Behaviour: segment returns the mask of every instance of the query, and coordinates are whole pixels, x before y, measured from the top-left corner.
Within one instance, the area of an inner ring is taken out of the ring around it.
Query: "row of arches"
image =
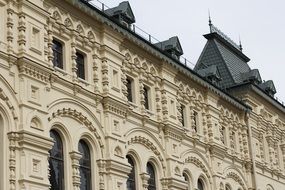
[[[51,130],[50,133],[50,137],[54,140],[54,144],[52,148],[49,152],[50,156],[49,155],[49,160],[50,174],[49,179],[51,187],[51,189],[62,190],[64,189],[64,177],[65,179],[64,170],[64,148],[62,140],[59,133],[55,130]],[[81,154],[81,158],[79,160],[79,164],[80,184],[80,190],[90,190],[92,189],[91,164],[91,156],[89,147],[85,140],[80,139],[78,143],[78,150]]]

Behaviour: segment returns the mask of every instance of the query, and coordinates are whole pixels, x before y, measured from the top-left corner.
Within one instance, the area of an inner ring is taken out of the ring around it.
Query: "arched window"
[[[225,189],[227,190],[231,190],[231,187],[227,184]]]
[[[190,190],[190,181],[189,177],[187,173],[183,172],[183,176],[186,183],[188,184],[188,188],[186,189]]]
[[[64,165],[63,148],[63,144],[59,134],[56,131],[52,130],[50,132],[50,137],[53,139],[54,143],[54,144],[51,150],[49,151],[50,155],[49,159],[50,175],[49,179],[51,186],[51,190],[63,190],[64,188]]]
[[[151,163],[147,163],[147,172],[150,178],[149,177],[148,184],[148,190],[156,190],[156,184],[155,171],[153,165]]]
[[[206,190],[204,188],[204,184],[202,179],[198,179],[198,184],[197,182],[198,190]]]
[[[91,182],[91,164],[90,151],[88,146],[84,140],[80,140],[78,145],[78,149],[81,154],[82,154],[82,158],[79,161],[80,179],[80,190],[91,190],[92,187]]]
[[[127,183],[127,190],[135,190],[136,188],[136,184],[135,177],[136,179],[135,172],[135,168],[133,160],[130,156],[127,156],[128,162],[132,167],[132,169],[128,176]]]

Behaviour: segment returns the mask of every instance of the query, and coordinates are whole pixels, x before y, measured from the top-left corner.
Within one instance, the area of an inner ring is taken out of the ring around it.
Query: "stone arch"
[[[232,166],[225,168],[223,174],[224,172],[224,174],[226,178],[230,178],[237,182],[242,188],[244,190],[248,189],[247,188],[245,177],[243,176],[242,172],[237,169],[236,167]]]
[[[126,156],[128,155],[132,158],[135,163],[134,163],[137,170],[137,174],[141,173],[142,167],[141,169],[142,165],[142,162],[141,157],[137,152],[137,151],[133,149],[129,149],[126,155]]]
[[[266,190],[274,190],[273,186],[269,184],[266,185]]]
[[[147,163],[149,163],[153,165],[154,167],[156,179],[156,183],[157,189],[161,189],[161,183],[160,179],[162,179],[165,175],[165,170],[164,172],[163,168],[159,162],[160,161],[156,159],[158,158],[151,156],[153,157],[150,157],[146,163],[146,165],[142,167],[144,167],[146,168],[142,171],[145,171],[147,173],[146,169],[147,167]]]
[[[161,163],[163,169],[164,168],[166,167],[165,160],[164,150],[161,144],[155,136],[151,133],[147,131],[140,128],[136,128],[127,132],[124,136],[126,137],[128,146],[135,144],[139,144],[145,147],[146,149],[151,150],[152,154],[156,156],[157,160]]]
[[[206,158],[205,158],[203,154],[198,151],[193,149],[189,149],[181,154],[180,157],[184,162],[184,166],[185,165],[188,163],[190,163],[194,165],[201,170],[207,179],[209,179],[209,183],[212,184],[213,180],[212,179],[212,175],[213,175],[209,165]],[[194,181],[193,181],[193,183],[197,183]],[[194,178],[192,179],[194,180]]]
[[[60,99],[55,101],[48,105],[48,110],[50,114],[49,115],[48,120],[50,123],[55,119],[59,118],[68,117],[73,119],[85,126],[91,134],[93,134],[97,141],[101,151],[100,153],[103,155],[104,141],[104,134],[102,130],[102,128],[103,128],[101,124],[94,114],[88,108],[78,101],[73,99],[65,98],[64,99]]]

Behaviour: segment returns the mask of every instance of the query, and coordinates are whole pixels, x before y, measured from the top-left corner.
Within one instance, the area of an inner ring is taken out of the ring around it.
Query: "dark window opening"
[[[82,154],[82,158],[79,161],[80,180],[80,190],[91,190],[92,187],[91,182],[91,164],[90,151],[88,146],[85,141],[81,140],[80,140],[78,145],[78,149],[81,154]]]
[[[143,88],[144,101],[144,105],[145,109],[149,110],[150,106],[149,108],[149,87],[148,89],[145,85]]]
[[[181,122],[184,127],[185,125],[185,106],[183,105],[182,104],[180,110],[181,118]]]
[[[133,160],[130,156],[127,156],[128,162],[132,167],[132,169],[130,173],[128,174],[127,185],[127,190],[136,190],[135,172],[135,168]]]
[[[198,179],[198,185],[197,183],[198,187],[198,190],[204,190],[204,184],[202,180],[200,179]]]
[[[58,42],[60,41],[54,40],[51,42],[53,43],[52,47],[53,53],[53,66],[57,67],[61,69],[63,69],[63,48],[62,43]]]
[[[193,111],[193,123],[194,121],[193,126],[194,124],[193,128],[196,133],[197,131],[197,129],[198,125],[197,127],[198,121],[198,113],[195,111]]]
[[[133,88],[132,90],[133,86],[132,88],[133,82],[133,80],[129,78],[125,79],[127,80],[127,86],[126,84],[127,89],[127,93],[128,93],[127,97],[128,101],[133,102],[133,93],[132,95],[133,91]]]
[[[64,165],[63,150],[63,146],[62,141],[59,134],[56,131],[52,130],[50,132],[50,137],[53,139],[54,143],[53,147],[52,148],[49,152],[50,155],[49,160],[50,174],[49,179],[51,187],[49,188],[52,190],[63,190],[64,188]]]
[[[84,59],[84,55],[78,52],[76,52],[76,56],[77,72],[77,76],[82,79],[85,79],[85,70]]]
[[[150,178],[149,177],[148,184],[148,190],[156,190],[156,182],[155,171],[153,165],[151,163],[147,163],[147,172]]]

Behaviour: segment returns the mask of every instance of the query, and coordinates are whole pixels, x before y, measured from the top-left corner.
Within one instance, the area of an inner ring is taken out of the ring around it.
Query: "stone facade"
[[[50,189],[49,151],[53,148],[54,141],[50,136],[50,130],[57,131],[63,143],[64,183],[65,189],[80,190],[80,162],[82,155],[77,148],[80,140],[86,141],[90,150],[92,190],[126,190],[126,182],[132,168],[127,159],[127,155],[133,159],[136,185],[136,189],[148,190],[150,174],[146,167],[149,162],[154,168],[156,189],[173,190],[198,189],[198,180],[202,185],[204,190],[278,190],[285,189],[285,116],[284,107],[271,99],[265,98],[249,87],[234,89],[232,95],[243,98],[242,102],[208,82],[170,57],[164,54],[100,12],[93,9],[80,0],[32,0],[0,0],[0,139],[0,189],[21,190],[45,190]],[[53,40],[60,42],[62,46],[62,67],[54,67]],[[78,52],[83,55],[84,65],[83,69],[84,77],[78,77]],[[132,99],[127,99],[131,92]]]

